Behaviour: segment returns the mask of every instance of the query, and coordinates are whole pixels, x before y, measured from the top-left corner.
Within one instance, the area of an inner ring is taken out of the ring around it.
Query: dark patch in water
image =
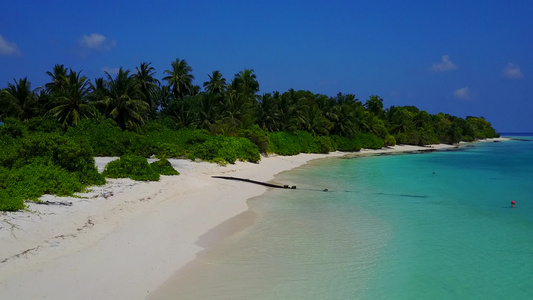
[[[297,190],[303,191],[307,191],[320,192],[324,193],[325,192],[333,192],[354,193],[359,193],[366,194],[363,192],[352,190],[344,190],[338,191],[326,189],[316,189],[300,188]],[[367,194],[371,194],[389,196],[405,197],[414,198],[429,198],[429,196],[423,195],[400,194],[396,194],[379,192],[377,193],[366,193]]]
[[[399,194],[383,193],[379,192],[381,193],[374,193],[378,195],[393,196],[405,197],[414,198],[429,198],[428,196],[422,195],[417,195],[403,194]]]

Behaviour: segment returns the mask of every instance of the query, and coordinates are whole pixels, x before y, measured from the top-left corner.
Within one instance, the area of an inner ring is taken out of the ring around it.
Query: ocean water
[[[320,160],[295,170],[278,175],[274,181],[298,186],[296,190],[270,190],[262,196],[249,200],[250,212],[255,218],[254,223],[220,242],[217,246],[205,252],[167,285],[173,287],[166,299],[533,299],[533,137],[529,136],[527,141],[515,141],[479,143],[456,151]],[[511,209],[510,200],[516,200],[516,207]]]

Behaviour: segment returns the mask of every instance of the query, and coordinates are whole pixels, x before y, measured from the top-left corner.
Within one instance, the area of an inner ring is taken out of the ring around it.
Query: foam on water
[[[499,143],[481,143],[455,151],[318,161],[294,171],[280,174],[275,181],[299,186],[298,190],[271,190],[265,194],[249,201],[250,209],[258,215],[254,225],[233,235],[205,253],[172,283],[178,299],[493,299],[533,299],[533,192],[530,187],[533,180],[533,142],[510,141]],[[510,208],[511,199],[517,202],[517,208]],[[328,192],[311,191],[304,188],[316,190],[327,188]]]

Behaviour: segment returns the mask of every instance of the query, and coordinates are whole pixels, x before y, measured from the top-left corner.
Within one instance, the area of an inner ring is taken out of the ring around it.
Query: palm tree
[[[277,105],[279,112],[280,126],[279,131],[292,131],[297,129],[300,123],[299,116],[304,108],[299,104],[301,104],[296,93],[292,88],[287,92],[286,92],[281,95],[274,93],[273,97],[279,105]]]
[[[208,94],[202,93],[196,96],[197,100],[197,104],[196,106],[197,110],[198,123],[200,128],[205,129],[209,129],[211,125],[217,121],[217,117],[221,116],[220,115],[219,110],[219,103],[218,98],[223,96],[219,94]]]
[[[339,116],[341,105],[333,98],[329,97],[325,95],[318,94],[313,96],[314,100],[317,106],[322,112],[323,117],[326,118],[330,125],[329,126],[332,133],[335,134],[336,128],[340,128],[339,126],[342,121],[348,121],[346,118],[342,120],[340,114]]]
[[[389,133],[385,125],[384,121],[375,115],[368,113],[367,114],[368,118],[366,122],[367,122],[369,130],[378,137],[385,138]]]
[[[415,129],[413,122],[413,114],[406,109],[402,107],[395,107],[391,114],[390,123],[390,131],[395,134],[406,133],[410,131],[414,131]]]
[[[202,88],[198,85],[192,85],[191,90],[191,91],[190,95],[193,96],[198,95],[200,93],[201,89]]]
[[[344,103],[342,104],[338,104],[333,107],[330,113],[325,116],[333,123],[331,134],[345,136],[352,136],[355,132],[355,110],[351,108],[349,104]]]
[[[89,101],[93,102],[92,101],[96,102],[104,99],[107,94],[108,94],[107,83],[102,77],[100,77],[94,79],[94,83],[93,85],[90,81],[89,83],[90,87],[90,92],[88,96],[89,100]]]
[[[90,91],[90,84],[88,78],[84,76],[81,76],[81,72],[76,73],[71,69],[65,81],[60,90],[56,92],[58,96],[56,101],[57,105],[48,112],[60,121],[63,127],[76,124],[83,118],[88,118],[94,111],[93,107],[89,105],[87,97]]]
[[[156,103],[154,95],[158,90],[160,85],[159,80],[154,78],[156,72],[154,68],[150,66],[152,64],[144,62],[140,64],[140,67],[136,67],[137,73],[133,76],[137,82],[139,86],[140,92],[143,97],[143,100],[148,103],[154,114],[157,109],[158,104]]]
[[[371,132],[371,120],[370,120],[373,115],[371,114],[362,107],[356,107],[354,111],[355,118],[354,122],[355,128],[356,131],[365,132]]]
[[[91,82],[89,82],[89,94],[87,95],[88,103],[100,112],[101,116],[106,116],[106,107],[102,104],[104,99],[110,93],[107,87],[107,83],[102,76],[94,79],[94,84]]]
[[[232,82],[232,87],[240,93],[249,94],[254,94],[259,91],[259,84],[254,73],[254,69],[245,69],[236,74],[234,79]]]
[[[383,112],[383,100],[380,96],[373,95],[369,97],[371,98],[365,102],[365,106],[367,110],[377,116],[381,116]]]
[[[170,86],[164,85],[154,94],[155,100],[155,101],[160,108],[164,110],[164,109],[168,107],[174,96],[170,90]]]
[[[430,125],[431,120],[431,116],[425,111],[419,111],[418,113],[414,115],[413,122],[415,126],[418,129],[425,128]]]
[[[172,67],[172,70],[165,70],[164,73],[168,75],[163,78],[163,80],[167,80],[172,89],[174,96],[181,99],[185,96],[193,94],[193,89],[192,80],[194,80],[194,76],[191,74],[192,69],[185,60],[178,59],[171,63]]]
[[[232,120],[232,122],[238,121],[242,121],[245,114],[249,107],[244,95],[239,93],[235,90],[228,86],[227,92],[223,98],[222,107],[221,105],[222,111],[222,116],[227,119]]]
[[[187,96],[181,99],[173,98],[169,101],[168,107],[165,108],[164,113],[174,119],[178,126],[182,128],[196,129],[200,121],[198,114],[198,110],[196,106],[202,102],[197,98],[201,95],[197,95],[195,96]]]
[[[35,116],[38,110],[37,103],[38,98],[35,91],[31,91],[31,85],[27,78],[19,79],[18,83],[14,78],[15,84],[8,83],[8,87],[0,92],[0,119],[4,119],[8,117],[13,117],[23,121],[25,121]]]
[[[279,97],[279,92],[274,92],[274,95],[270,93],[266,93],[259,97],[259,106],[257,112],[257,121],[259,126],[263,129],[272,132],[279,131],[280,125],[280,117],[279,110],[277,104]]]
[[[146,115],[149,109],[149,105],[145,101],[141,100],[142,96],[134,78],[129,75],[130,71],[120,68],[118,73],[114,79],[110,74],[106,72],[108,79],[108,85],[109,89],[105,98],[98,102],[106,107],[106,114],[117,122],[118,125],[123,129],[131,129],[138,132],[143,124]]]
[[[48,92],[56,92],[61,90],[67,83],[67,69],[62,65],[56,64],[53,69],[53,72],[47,71],[46,73],[49,77],[50,75],[51,82],[45,84],[45,87]]]
[[[224,92],[226,87],[226,80],[218,70],[212,72],[212,75],[208,75],[210,80],[205,82],[204,81],[203,86],[208,93],[216,94],[220,94]]]
[[[336,97],[336,102],[340,104],[350,104],[362,105],[360,101],[358,100],[354,94],[343,94],[339,92]]]
[[[316,104],[308,104],[308,109],[303,110],[303,114],[300,114],[301,125],[302,129],[310,133],[315,136],[320,135],[327,135],[329,131],[332,127],[332,123],[324,117],[321,111]]]
[[[334,134],[344,136],[352,136],[358,130],[369,127],[364,116],[365,112],[364,107],[354,94],[348,94],[344,95],[339,92],[334,100],[336,104],[332,109],[332,114],[330,114],[336,118],[332,119],[327,115],[325,116],[333,122],[333,127],[331,133]]]

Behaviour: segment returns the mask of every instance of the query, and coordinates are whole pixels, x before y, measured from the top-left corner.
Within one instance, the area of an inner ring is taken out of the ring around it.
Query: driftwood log
[[[32,203],[42,205],[57,205],[68,206],[72,206],[72,202],[60,201],[29,201]]]
[[[256,184],[274,188],[289,189],[296,189],[296,186],[282,185],[273,184],[265,182],[258,181],[249,179],[235,177],[225,176],[212,176],[212,178],[241,181]]]

